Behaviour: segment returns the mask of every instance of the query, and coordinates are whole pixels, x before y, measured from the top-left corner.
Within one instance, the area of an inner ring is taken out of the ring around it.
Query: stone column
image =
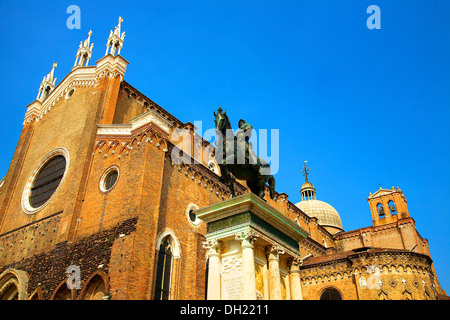
[[[208,250],[208,272],[207,295],[207,300],[221,300],[221,289],[220,266],[220,254],[219,250],[221,245],[219,241],[215,240],[209,240],[203,243],[203,247]]]
[[[256,238],[256,234],[250,230],[246,230],[236,235],[236,240],[241,240],[242,254],[242,300],[257,300],[256,289],[256,277],[254,255],[254,248],[253,243]]]
[[[285,252],[278,246],[273,245],[266,248],[266,253],[268,257],[269,267],[269,296],[270,300],[281,300],[282,298],[281,283],[279,265],[279,255]]]
[[[300,275],[300,267],[302,264],[302,260],[299,258],[290,258],[288,262],[289,264],[290,288],[291,286],[291,299],[294,300],[302,300],[301,282]]]
[[[77,54],[74,65],[72,66],[75,67],[77,65],[78,59],[79,58]]]

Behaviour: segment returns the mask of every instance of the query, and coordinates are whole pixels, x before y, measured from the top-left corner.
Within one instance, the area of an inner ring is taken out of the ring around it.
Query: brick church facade
[[[80,44],[72,70],[56,85],[55,71],[57,63],[41,83],[37,99],[27,106],[22,131],[7,174],[0,182],[0,299],[176,299],[206,299],[208,255],[204,247],[206,224],[195,216],[195,210],[231,198],[230,190],[219,181],[220,173],[214,158],[214,147],[196,134],[194,124],[182,122],[124,80],[128,61],[120,55],[124,40],[120,22],[110,34],[105,55],[92,66],[88,65],[93,47],[89,37]],[[430,254],[428,241],[420,235],[408,210],[404,193],[399,188],[381,189],[368,197],[373,226],[344,232],[338,213],[330,205],[316,199],[315,188],[308,180],[305,169],[306,180],[301,190],[303,200],[297,204],[290,202],[287,194],[278,192],[273,200],[266,194],[267,203],[281,212],[308,232],[308,237],[299,243],[302,262],[300,268],[302,299],[307,300],[330,299],[356,300],[377,299],[442,299],[447,296],[440,286]],[[175,163],[171,157],[177,140],[172,137],[179,129],[189,133],[190,152],[185,152],[186,163]],[[291,299],[289,281],[282,281],[282,299]],[[236,193],[241,195],[249,192],[244,182],[236,182]],[[290,273],[291,265],[280,265],[280,279]],[[267,299],[268,295],[262,292],[260,298]]]

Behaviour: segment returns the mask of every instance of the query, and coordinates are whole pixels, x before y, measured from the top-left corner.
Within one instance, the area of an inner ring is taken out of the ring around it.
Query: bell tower
[[[376,226],[390,223],[395,222],[401,219],[409,217],[406,198],[402,190],[398,186],[395,190],[394,186],[390,189],[385,189],[381,188],[373,194],[369,192],[368,200],[372,216],[373,225]]]

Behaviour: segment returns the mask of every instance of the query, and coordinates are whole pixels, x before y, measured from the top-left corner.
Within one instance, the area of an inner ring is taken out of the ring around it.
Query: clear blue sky
[[[262,1],[200,0],[190,1],[122,1],[0,1],[0,49],[2,110],[0,176],[5,176],[19,137],[27,105],[35,99],[42,77],[50,71],[54,60],[58,63],[56,74],[59,83],[72,68],[79,42],[86,39],[89,29],[93,30],[92,40],[95,44],[91,65],[103,56],[109,31],[116,26],[119,15],[125,18],[122,27],[126,34],[122,55],[130,62],[124,79],[183,121],[201,121],[213,126],[212,112],[219,106],[226,108],[234,127],[242,117],[258,129],[280,129],[280,170],[276,175],[277,191],[288,193],[293,203],[300,201],[299,189],[304,180],[300,170],[305,159],[311,168],[310,181],[316,186],[318,199],[331,203],[340,213],[346,231],[371,225],[371,217],[366,199],[370,191],[398,186],[405,192],[410,212],[421,235],[430,241],[430,248],[441,285],[450,291],[449,250],[450,135],[450,1],[440,0],[394,1],[371,0],[337,1]],[[71,30],[66,27],[67,7],[73,3],[81,8],[81,30]],[[366,8],[373,3],[381,8],[381,30],[368,30]]]

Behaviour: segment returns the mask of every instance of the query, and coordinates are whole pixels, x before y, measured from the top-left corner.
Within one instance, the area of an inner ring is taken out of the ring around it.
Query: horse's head
[[[222,132],[230,126],[230,124],[228,116],[226,114],[226,110],[224,111],[219,107],[216,114],[216,112],[214,112],[215,122],[215,129],[218,131]]]

